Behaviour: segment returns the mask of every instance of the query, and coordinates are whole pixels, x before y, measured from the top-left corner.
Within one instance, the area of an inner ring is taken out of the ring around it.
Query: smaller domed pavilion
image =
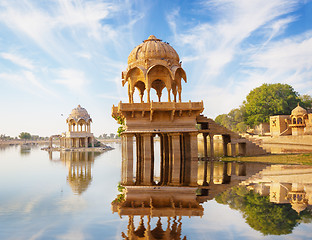
[[[66,122],[68,125],[68,131],[65,133],[63,133],[61,138],[60,145],[61,148],[74,148],[87,147],[91,146],[94,147],[94,137],[92,133],[91,132],[91,124],[92,120],[85,108],[82,108],[79,104],[78,107],[73,109],[71,113],[67,119],[66,118]]]
[[[292,135],[302,135],[304,134],[304,130],[306,126],[305,122],[308,120],[308,114],[306,110],[299,105],[299,102],[298,105],[295,109],[293,109],[290,116],[291,120],[291,122],[289,125],[292,129]]]

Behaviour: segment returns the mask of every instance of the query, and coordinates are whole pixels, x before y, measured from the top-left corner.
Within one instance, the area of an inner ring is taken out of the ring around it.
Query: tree
[[[231,110],[228,114],[223,114],[219,115],[215,118],[215,122],[233,131],[238,132],[245,132],[247,128],[247,127],[244,122],[245,109],[244,106],[239,107],[241,108],[236,108]]]
[[[287,84],[276,83],[278,84],[264,84],[254,89],[247,95],[246,99],[243,103],[246,111],[245,114],[245,123],[252,127],[265,122],[269,123],[269,117],[273,115],[289,115],[293,109],[297,106],[298,103],[301,103],[298,93],[294,91],[293,87]]]
[[[230,129],[231,124],[230,121],[228,114],[220,114],[222,115],[218,115],[215,119],[215,122],[229,129]]]
[[[26,142],[27,139],[31,139],[31,134],[27,132],[22,132],[19,134],[19,138],[22,139],[24,139]]]
[[[312,97],[310,95],[306,94],[299,96],[300,100],[301,100],[303,105],[302,107],[306,108],[307,109],[311,109],[312,107]]]

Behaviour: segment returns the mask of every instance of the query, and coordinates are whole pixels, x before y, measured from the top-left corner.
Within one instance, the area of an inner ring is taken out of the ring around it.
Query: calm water
[[[13,146],[0,149],[0,239],[122,239],[129,234],[128,228],[129,220],[127,216],[120,217],[117,213],[112,212],[111,203],[119,193],[117,187],[120,177],[121,153],[119,144],[114,144],[115,149],[101,154],[82,153],[74,155],[54,152],[52,156],[36,147],[29,149],[23,149],[19,146]],[[165,218],[161,218],[162,227],[158,224],[165,231],[168,227],[176,229],[171,232],[171,239],[232,239],[312,239],[312,225],[309,217],[295,219],[296,223],[287,225],[287,234],[281,235],[271,235],[280,234],[279,229],[269,229],[267,235],[263,235],[260,224],[254,223],[245,215],[252,216],[253,206],[243,207],[238,197],[231,205],[226,203],[229,199],[229,194],[221,194],[227,189],[225,185],[201,200],[204,211],[202,217]],[[229,165],[225,168],[222,162],[214,165],[215,184],[224,182],[232,185],[240,180],[240,175],[252,174],[258,169],[262,169],[266,166],[237,166],[235,171],[243,173],[229,180],[230,170],[234,167]],[[151,230],[157,227],[158,218],[150,218]],[[133,224],[137,229],[141,218],[135,215]],[[200,163],[199,173],[202,180],[205,163]],[[290,222],[291,215],[282,215],[285,222]],[[214,199],[212,195],[219,196],[218,202]],[[147,224],[148,220],[145,216],[143,223]],[[268,216],[266,221],[270,221],[273,216]]]

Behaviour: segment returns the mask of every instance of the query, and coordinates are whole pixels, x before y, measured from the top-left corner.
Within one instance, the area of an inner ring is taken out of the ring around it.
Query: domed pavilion
[[[185,72],[181,66],[179,56],[173,47],[152,35],[149,38],[132,50],[128,58],[128,69],[121,74],[123,79],[122,83],[123,87],[128,82],[128,86],[129,104],[134,102],[133,96],[136,88],[138,90],[140,98],[140,102],[143,103],[143,97],[146,91],[146,102],[151,103],[151,89],[155,90],[160,103],[163,91],[165,88],[168,96],[168,102],[172,101],[172,94],[173,96],[173,102],[177,102],[177,93],[179,102],[183,101],[181,99],[182,87],[181,82],[182,78],[186,83],[186,76]]]
[[[78,148],[87,147],[91,146],[94,147],[94,137],[92,132],[91,134],[91,124],[92,120],[86,109],[81,107],[82,106],[78,105],[77,108],[74,108],[67,119],[66,118],[66,122],[68,125],[68,131],[62,134],[62,136],[60,140],[60,147],[63,148]]]
[[[196,129],[196,118],[204,109],[203,102],[182,102],[182,78],[186,83],[186,74],[182,67],[179,56],[173,47],[152,35],[132,50],[128,58],[128,66],[126,71],[122,72],[122,86],[128,85],[128,91],[129,103],[124,103],[120,102],[118,106],[113,106],[112,111],[112,116],[117,119],[123,119],[125,130],[122,134],[123,153],[122,174],[122,183],[125,185],[155,185],[154,172],[154,138],[159,135],[161,148],[160,153],[160,177],[159,184],[164,185],[178,185],[197,186],[197,170],[198,152],[197,139],[198,129]],[[133,160],[134,151],[133,146],[134,141],[136,145],[136,166],[135,175],[133,175],[133,169],[134,165]],[[135,183],[133,180],[135,176]]]
[[[292,111],[290,116],[291,122],[289,125],[290,128],[291,126],[292,131],[292,135],[302,135],[304,134],[304,130],[306,126],[306,120],[308,120],[308,115],[307,110],[301,107],[298,102],[298,106],[294,109]]]

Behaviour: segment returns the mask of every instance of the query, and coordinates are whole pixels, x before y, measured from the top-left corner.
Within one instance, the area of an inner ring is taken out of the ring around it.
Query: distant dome
[[[69,116],[66,121],[68,122],[73,119],[76,123],[77,122],[82,119],[83,120],[86,122],[92,121],[92,120],[86,109],[81,107],[82,106],[78,105],[77,108],[74,108]]]
[[[292,110],[291,115],[296,116],[300,115],[302,116],[307,114],[307,111],[299,105],[299,102],[298,105],[295,109]]]
[[[172,46],[171,48],[171,46],[167,43],[161,41],[163,40],[158,39],[153,35],[152,35],[146,40],[145,40],[139,45],[132,50],[128,58],[128,63],[129,65],[138,61],[142,61],[156,59],[166,60],[170,60],[177,64],[179,63],[179,56]]]

